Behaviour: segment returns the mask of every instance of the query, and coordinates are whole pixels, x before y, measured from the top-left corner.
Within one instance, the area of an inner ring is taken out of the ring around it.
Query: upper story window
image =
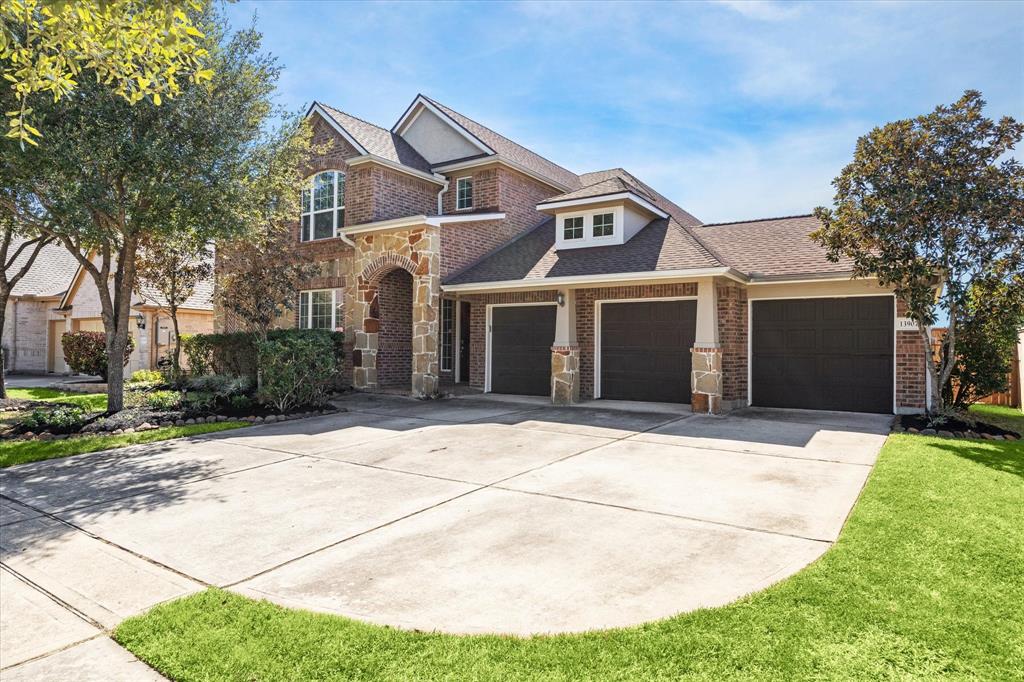
[[[320,329],[335,330],[343,324],[342,303],[342,292],[337,289],[329,289],[325,290],[313,290],[301,291],[299,295],[299,327],[303,329]]]
[[[471,209],[473,206],[473,181],[471,177],[463,177],[456,180],[456,209],[459,210]]]
[[[605,213],[603,214],[597,214],[593,216],[593,222],[592,233],[595,238],[612,236],[614,233],[614,213]]]
[[[581,216],[565,218],[563,224],[563,238],[567,240],[576,239],[582,239],[584,235],[584,218]]]
[[[344,226],[344,211],[345,205],[344,194],[345,174],[337,171],[323,171],[310,178],[310,186],[302,191],[301,222],[300,241],[308,241],[333,237],[339,229]]]

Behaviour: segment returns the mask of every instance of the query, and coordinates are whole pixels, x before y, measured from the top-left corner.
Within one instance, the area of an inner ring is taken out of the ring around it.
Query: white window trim
[[[299,314],[301,317],[301,312],[302,308],[301,299],[303,295],[308,294],[309,298],[306,308],[307,315],[306,326],[303,326],[303,321],[300,317],[298,327],[301,329],[313,329],[312,324],[313,315],[312,296],[313,293],[328,292],[331,294],[331,325],[328,331],[336,331],[344,320],[338,320],[338,309],[342,295],[339,289],[309,289],[309,290],[299,290]]]
[[[587,238],[587,223],[586,214],[567,214],[559,215],[560,225],[560,234],[558,235],[562,241],[574,243],[574,244],[583,243]],[[573,220],[578,218],[582,218],[582,230],[580,238],[567,238],[565,235],[565,222],[569,220]]]
[[[457,338],[458,300],[450,298],[441,299],[440,305],[439,346],[439,363],[440,371],[445,372],[453,371],[456,364],[455,356],[457,352]],[[451,304],[451,323],[452,327],[451,336],[451,355],[446,366],[444,352],[444,326],[445,316],[444,309],[446,301]]]
[[[472,210],[474,206],[475,198],[474,194],[475,190],[475,185],[473,182],[473,176],[461,176],[455,180],[456,185],[455,202],[455,211],[461,211]],[[470,205],[461,207],[459,206],[460,196],[459,198],[460,189],[459,185],[465,180],[471,183]]]
[[[556,250],[560,248],[579,248],[590,246],[604,245],[610,243],[618,244],[622,243],[625,220],[625,212],[623,206],[606,206],[601,208],[584,211],[578,211],[556,214],[557,219]],[[612,234],[595,237],[593,233],[594,216],[612,214]],[[564,235],[564,220],[569,219],[583,217],[583,238],[566,239]]]
[[[309,191],[310,195],[309,208],[308,212],[300,210],[300,242],[311,242],[336,237],[343,229],[345,225],[338,225],[338,210],[345,211],[344,184],[345,172],[339,169],[327,168],[313,174],[307,178],[307,187],[302,191]],[[335,205],[329,209],[314,210],[315,193],[315,178],[326,172],[334,172],[334,189]],[[323,213],[331,211],[332,219],[332,233],[330,237],[314,237],[314,216],[318,213]],[[302,218],[309,215],[309,239],[303,239],[304,233],[302,226]],[[339,181],[341,180],[342,190],[339,194]]]

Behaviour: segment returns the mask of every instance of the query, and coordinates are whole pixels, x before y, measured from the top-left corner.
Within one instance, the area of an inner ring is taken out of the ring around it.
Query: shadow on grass
[[[936,442],[934,447],[962,458],[970,460],[995,470],[1012,474],[1024,479],[1024,441],[1009,442],[964,440]]]

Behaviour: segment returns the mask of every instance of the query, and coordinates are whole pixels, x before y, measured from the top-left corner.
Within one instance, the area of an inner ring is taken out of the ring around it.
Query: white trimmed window
[[[343,302],[341,289],[326,289],[324,290],[308,290],[299,292],[299,327],[303,329],[317,329],[338,330],[343,326]]]
[[[563,222],[563,237],[565,240],[582,239],[584,235],[584,220],[583,216],[565,218]]]
[[[441,350],[440,359],[440,367],[441,371],[451,371],[453,367],[454,347],[455,309],[454,307],[455,301],[451,299],[441,299],[440,339]]]
[[[472,177],[457,178],[456,185],[456,210],[462,210],[473,208],[473,182]]]
[[[300,237],[301,241],[309,241],[334,237],[344,225],[344,213],[345,203],[344,196],[345,174],[338,171],[323,171],[311,177],[309,188],[302,190],[301,205],[301,228]]]
[[[593,225],[592,229],[593,237],[597,238],[604,237],[608,237],[614,235],[614,213],[605,213],[603,214],[597,214],[593,216]]]

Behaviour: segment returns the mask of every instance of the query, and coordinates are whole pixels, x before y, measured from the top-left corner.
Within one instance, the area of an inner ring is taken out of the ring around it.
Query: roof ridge
[[[453,112],[508,142],[517,146],[572,175],[579,179],[579,174],[578,174],[542,155],[530,148],[523,145],[482,123],[424,94],[420,93],[420,96],[435,105],[441,107],[448,112]]]
[[[372,122],[366,120],[350,113],[328,104],[314,100],[314,105],[318,104],[326,108],[354,119],[364,124],[372,126],[390,134],[395,135],[392,131]]]
[[[766,222],[798,218],[814,217],[814,213],[807,213],[773,217],[768,217],[735,221],[712,223],[704,223],[696,227],[709,227],[745,224],[759,222]]]

